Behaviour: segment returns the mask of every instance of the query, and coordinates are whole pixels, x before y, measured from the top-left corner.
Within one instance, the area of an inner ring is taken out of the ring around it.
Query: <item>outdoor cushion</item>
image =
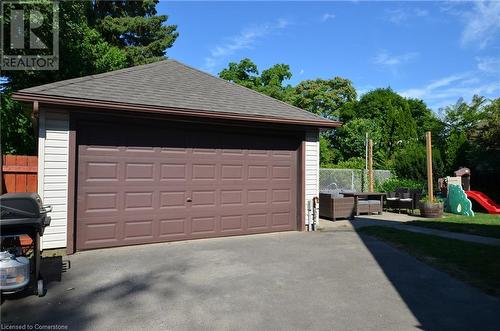
[[[358,204],[361,205],[369,205],[370,203],[369,201],[371,200],[358,200]]]
[[[399,198],[386,198],[387,200],[394,201],[399,200]]]
[[[380,200],[368,200],[368,203],[374,205],[380,204]]]
[[[356,193],[356,190],[348,189],[342,189],[340,193]]]
[[[400,201],[413,201],[413,199],[409,198],[401,198]]]
[[[341,192],[341,190],[339,189],[334,189],[330,191],[331,193],[331,198],[335,198],[342,197],[344,196],[340,194]]]

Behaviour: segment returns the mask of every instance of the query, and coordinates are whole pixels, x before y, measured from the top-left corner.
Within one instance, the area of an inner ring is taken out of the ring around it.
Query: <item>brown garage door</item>
[[[259,134],[248,132],[227,132],[220,129],[211,131],[192,125],[183,127],[155,126],[149,124],[81,123],[77,129],[78,145],[78,184],[76,232],[78,250],[96,248],[198,238],[292,230],[297,229],[297,154],[299,139],[292,135],[270,135],[264,130]]]

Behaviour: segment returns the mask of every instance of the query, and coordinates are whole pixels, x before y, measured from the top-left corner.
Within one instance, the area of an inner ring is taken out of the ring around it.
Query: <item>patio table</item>
[[[354,197],[354,201],[355,215],[358,216],[359,214],[358,207],[358,203],[359,197],[366,198],[376,197],[376,198],[380,199],[381,208],[383,205],[383,200],[385,195],[386,197],[386,193],[380,192],[354,192],[352,193],[343,193],[344,196],[349,197]],[[383,212],[378,212],[379,216]]]

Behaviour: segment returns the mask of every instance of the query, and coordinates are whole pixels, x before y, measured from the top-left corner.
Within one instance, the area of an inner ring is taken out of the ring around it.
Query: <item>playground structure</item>
[[[476,201],[477,202],[491,214],[500,214],[500,205],[498,204],[485,194],[479,191],[475,191],[470,190],[466,191],[467,197]]]
[[[471,173],[469,168],[463,167],[454,172],[455,177],[447,177],[446,179],[440,178],[438,182],[441,192],[444,197],[448,195],[450,185],[460,185],[465,192],[468,199],[476,201],[480,205],[490,214],[500,214],[500,204],[497,203],[492,199],[482,192],[473,190],[470,189],[470,181]]]

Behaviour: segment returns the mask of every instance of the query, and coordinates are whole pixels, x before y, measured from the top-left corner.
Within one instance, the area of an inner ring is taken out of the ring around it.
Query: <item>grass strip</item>
[[[375,237],[390,244],[390,245],[406,252],[420,260],[457,278],[480,289],[488,294],[500,297],[500,247],[480,244],[445,238],[431,235],[415,233],[387,227],[379,226],[360,227],[359,232]]]

